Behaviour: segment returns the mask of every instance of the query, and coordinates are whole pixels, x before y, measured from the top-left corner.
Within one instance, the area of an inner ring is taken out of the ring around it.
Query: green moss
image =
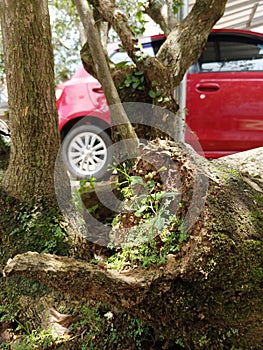
[[[232,180],[237,181],[241,179],[242,177],[241,173],[238,170],[226,167],[225,167],[219,166],[221,167],[217,167],[219,177],[222,179],[224,179],[226,181]]]
[[[263,195],[259,194],[257,194],[253,196],[253,198],[259,206],[263,208]]]
[[[63,226],[63,222],[62,217],[56,208],[51,208],[42,204],[37,204],[32,207],[28,207],[12,198],[7,196],[2,193],[0,197],[1,212],[0,219],[0,241],[1,245],[0,256],[0,262],[3,267],[7,260],[17,254],[29,251],[35,251],[41,253],[52,253],[62,255],[67,255],[70,247],[70,243],[67,239]]]

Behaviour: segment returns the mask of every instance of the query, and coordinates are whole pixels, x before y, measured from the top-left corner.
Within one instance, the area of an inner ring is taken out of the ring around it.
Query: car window
[[[142,47],[144,52],[151,57],[155,56],[165,39],[161,39],[159,40],[155,40],[150,42],[142,43]],[[133,63],[131,59],[125,51],[123,51],[120,49],[112,54],[110,58],[112,62],[116,64],[122,62],[126,62],[127,66],[128,65],[134,64]]]
[[[118,50],[112,54],[110,58],[112,62],[116,64],[122,62],[126,62],[127,65],[131,65],[134,63],[125,51]],[[151,43],[146,43],[148,44],[143,44],[143,51],[150,56],[154,56],[154,51],[152,46]]]
[[[201,72],[213,72],[236,71],[263,71],[263,43],[253,38],[228,36],[216,36],[209,40],[199,60]]]
[[[128,55],[127,52],[119,50],[119,51],[114,52],[110,57],[111,61],[115,64],[117,64],[121,62],[126,62],[127,66],[128,65],[134,64],[133,63],[131,59]]]

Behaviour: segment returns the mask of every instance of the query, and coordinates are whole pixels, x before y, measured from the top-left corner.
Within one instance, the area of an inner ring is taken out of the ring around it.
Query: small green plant
[[[128,326],[128,330],[127,335],[132,339],[134,339],[135,344],[138,349],[141,349],[142,343],[145,337],[146,338],[150,336],[150,329],[149,327],[142,324],[141,320],[136,318],[137,319],[132,318],[128,315],[124,315],[127,319]]]
[[[144,72],[140,70],[136,70],[131,74],[127,74],[123,83],[120,87],[120,89],[127,88],[132,88],[133,90],[137,90],[141,91],[145,90],[145,81]]]
[[[146,269],[152,265],[156,265],[157,263],[161,263],[159,247],[155,241],[153,241],[146,243],[135,246],[130,247],[130,246],[122,248],[121,252],[118,253],[108,258],[107,263],[108,268],[111,269],[121,270],[127,268],[140,266]]]
[[[17,212],[14,213],[15,216],[13,222],[10,223],[10,231],[8,235],[9,239],[9,243],[14,251],[14,253],[19,253],[27,251],[36,251],[42,253],[51,253],[55,254],[66,255],[70,244],[66,239],[65,233],[63,227],[63,221],[61,216],[55,208],[43,208],[40,204],[30,208],[25,207],[22,203],[17,209],[16,207]]]
[[[184,1],[178,0],[173,0],[172,3],[172,10],[174,14],[177,14],[179,10],[180,7],[184,5]]]
[[[28,323],[27,321],[24,325],[17,321],[18,322],[18,326],[15,331],[16,332],[22,332],[18,339],[20,340],[13,346],[13,350],[31,350],[35,348],[38,349],[47,349],[54,345],[55,339],[53,338],[51,329],[44,330],[40,328],[31,330],[29,321]]]
[[[151,83],[151,88],[148,93],[148,95],[152,98],[152,102],[153,104],[165,102],[166,103],[170,101],[170,98],[166,96],[164,96],[164,93],[162,89],[160,88],[158,88],[157,83],[154,79]]]
[[[91,178],[80,180],[79,184],[80,186],[73,191],[72,195],[74,204],[79,213],[83,214],[84,207],[83,204],[81,196],[82,194],[91,190],[95,188],[96,186],[96,178],[93,177]],[[97,207],[98,209],[98,205],[95,205],[87,209],[89,213],[93,214],[94,212],[95,214]]]
[[[181,243],[188,240],[189,236],[190,235],[186,232],[182,231],[174,231],[170,229],[171,230],[164,230],[162,234],[163,247],[162,250],[162,255],[165,256],[170,253],[174,253],[180,251],[181,247]]]
[[[12,303],[8,303],[9,300],[1,301],[2,297],[0,300],[2,305],[0,305],[0,324],[6,322],[14,322],[17,316],[17,311]]]
[[[127,217],[133,217],[132,224],[127,231],[125,238],[119,248],[118,252],[107,259],[108,268],[119,269],[117,270],[139,266],[147,269],[152,265],[160,265],[166,262],[166,258],[167,254],[180,251],[182,243],[186,241],[189,237],[188,233],[184,231],[181,219],[177,217],[175,213],[171,213],[170,207],[175,197],[175,192],[168,192],[163,190],[158,173],[167,169],[162,168],[157,171],[152,171],[143,176],[132,176],[128,174],[125,164],[120,167],[114,169],[123,175],[123,181],[118,184],[119,188],[124,200],[124,207],[128,213],[121,213],[116,216],[112,223],[113,227],[120,225]]]
[[[125,208],[133,212],[136,217],[146,220],[151,219],[148,223],[152,223],[153,226],[160,230],[164,227],[165,221],[166,220],[162,217],[169,212],[167,209],[169,205],[174,198],[175,194],[172,192],[162,191],[160,190],[161,184],[154,179],[157,173],[166,169],[160,169],[157,171],[150,172],[143,177],[139,176],[130,176],[127,172],[125,164],[120,167],[115,169],[124,176],[124,182],[116,184],[120,189],[120,191],[124,198],[125,202]]]
[[[82,349],[97,350],[108,348],[113,349],[121,349],[128,348],[128,345],[139,350],[143,350],[143,341],[150,338],[150,328],[142,324],[141,319],[133,318],[129,315],[122,313],[118,313],[116,314],[106,308],[107,307],[101,303],[97,303],[96,305],[83,304],[81,308],[77,310],[78,320],[76,323],[71,325],[71,330],[76,336],[80,335],[78,342]]]
[[[135,14],[136,24],[131,24],[131,27],[133,31],[136,35],[143,35],[145,30],[145,26],[148,21],[145,18],[145,14],[143,10],[144,6],[143,2],[138,2],[137,7],[137,11]]]
[[[96,186],[96,178],[92,177],[90,178],[84,179],[79,181],[79,186],[80,184],[79,190],[78,190],[80,194],[84,192],[88,191],[95,188]]]

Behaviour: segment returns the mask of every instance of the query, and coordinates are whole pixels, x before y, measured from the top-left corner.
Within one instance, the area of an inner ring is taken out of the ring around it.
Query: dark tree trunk
[[[1,17],[5,62],[9,100],[10,125],[12,137],[11,153],[9,166],[2,183],[3,188],[11,195],[19,199],[28,201],[37,200],[41,198],[53,204],[57,203],[54,188],[54,166],[60,143],[55,97],[53,55],[51,41],[50,20],[48,10],[48,2],[44,0],[26,1],[2,0],[1,5]]]
[[[8,168],[1,183],[2,189],[10,195],[29,207],[40,202],[48,207],[58,208],[58,201],[68,224],[66,230],[71,239],[74,252],[77,256],[90,256],[89,244],[85,238],[88,234],[83,218],[77,213],[72,201],[69,179],[60,153],[60,136],[58,124],[55,95],[53,53],[51,39],[50,19],[47,0],[36,0],[32,1],[24,0],[2,0],[0,4],[1,8],[1,20],[4,49],[5,66],[7,74],[7,83],[9,99],[9,112],[11,136],[12,141],[10,159]]]

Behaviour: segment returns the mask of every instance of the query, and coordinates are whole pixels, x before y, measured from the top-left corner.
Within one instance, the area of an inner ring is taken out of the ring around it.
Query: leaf
[[[139,80],[140,79],[135,76],[132,76],[132,82],[138,82]]]
[[[156,93],[152,90],[149,91],[149,95],[151,98],[155,98],[156,97]]]
[[[155,219],[154,226],[158,231],[162,231],[165,225],[165,218],[158,218],[156,221]]]
[[[143,75],[144,75],[144,71],[140,70],[136,71],[135,71],[134,75],[138,76]]]
[[[148,199],[149,195],[147,194],[142,194],[137,197],[137,198],[139,202],[142,202],[143,200],[146,201]]]
[[[143,212],[148,209],[148,206],[145,205],[143,206],[138,210],[133,214],[137,217],[140,217]]]
[[[180,233],[179,238],[179,243],[181,243],[185,241],[189,238],[189,234],[187,232],[185,233]]]
[[[135,17],[139,22],[142,21],[143,17],[143,12],[142,11],[138,11],[135,15]]]
[[[162,192],[158,198],[160,200],[164,198],[170,198],[174,199],[175,195],[175,193],[173,192],[164,192],[163,194]]]
[[[139,86],[140,83],[137,81],[138,82],[134,82],[132,85],[132,88],[135,89]]]
[[[120,67],[125,68],[123,67],[127,67],[130,65],[126,64],[130,61],[122,61],[117,63],[116,62],[115,67]]]
[[[156,96],[159,96],[157,97],[161,96],[162,92],[162,89],[160,89],[156,92]]]
[[[137,176],[131,176],[130,178],[131,182],[131,186],[134,186],[136,184],[143,184],[144,182],[142,178],[143,177]]]

